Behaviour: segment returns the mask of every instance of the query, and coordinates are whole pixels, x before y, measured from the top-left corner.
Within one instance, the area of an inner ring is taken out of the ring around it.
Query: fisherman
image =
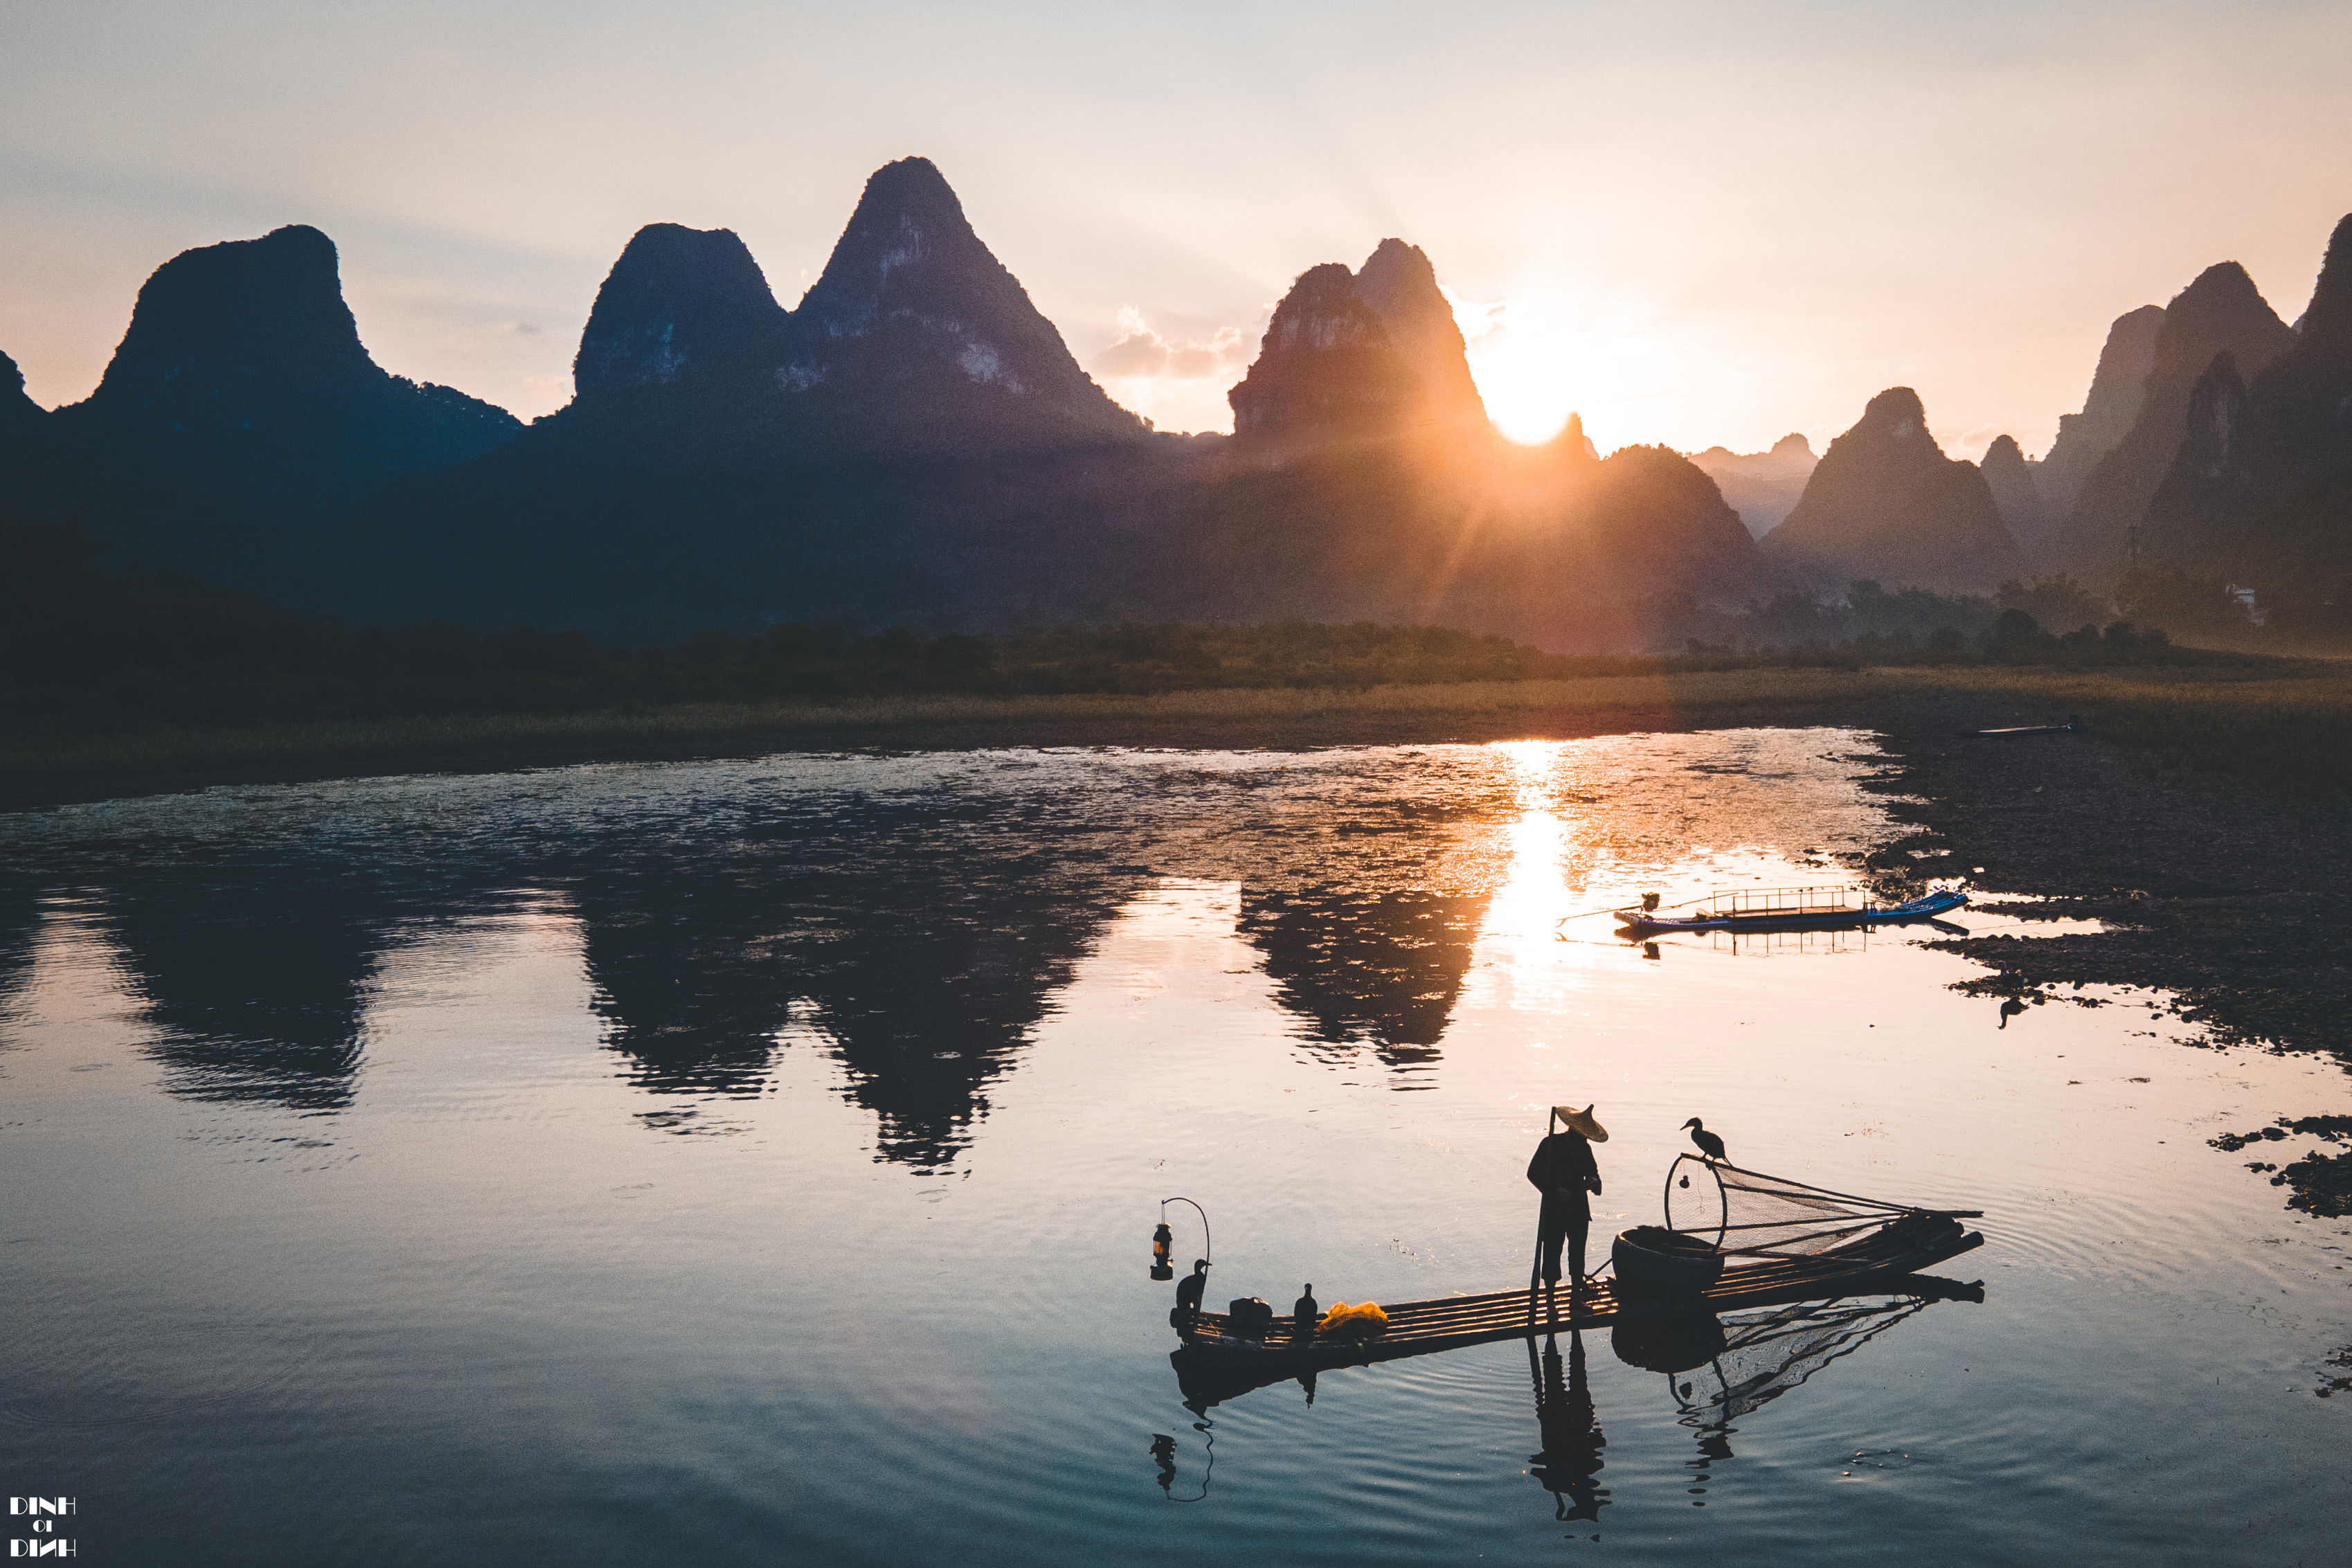
[[[1303,1286],[1303,1294],[1295,1301],[1293,1337],[1295,1341],[1307,1342],[1314,1339],[1321,1311],[1313,1294],[1311,1281]]]
[[[1192,1271],[1177,1284],[1175,1309],[1171,1311],[1171,1321],[1180,1333],[1188,1333],[1202,1311],[1209,1262],[1206,1259],[1196,1260]]]
[[[1607,1140],[1609,1134],[1594,1118],[1590,1105],[1581,1111],[1563,1106],[1553,1107],[1552,1119],[1562,1127],[1542,1140],[1528,1166],[1527,1179],[1542,1193],[1539,1228],[1541,1276],[1547,1285],[1557,1285],[1560,1278],[1562,1242],[1572,1241],[1571,1295],[1585,1279],[1584,1256],[1590,1217],[1587,1194],[1599,1195],[1603,1187],[1590,1144]]]

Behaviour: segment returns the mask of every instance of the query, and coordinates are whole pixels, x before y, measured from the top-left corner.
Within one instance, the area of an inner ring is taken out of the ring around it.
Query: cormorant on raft
[[[1690,1131],[1692,1143],[1710,1160],[1721,1162],[1727,1159],[1725,1143],[1720,1136],[1705,1129],[1701,1118],[1694,1117],[1683,1125]]]
[[[1200,1259],[1195,1261],[1192,1271],[1178,1283],[1176,1293],[1177,1305],[1171,1314],[1171,1320],[1182,1332],[1202,1313],[1209,1260]]]

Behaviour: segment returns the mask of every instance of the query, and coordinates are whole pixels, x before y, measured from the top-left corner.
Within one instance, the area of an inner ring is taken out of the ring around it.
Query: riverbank
[[[2062,671],[2041,667],[1770,668],[1339,689],[1285,687],[1026,696],[916,695],[797,704],[701,704],[572,714],[438,716],[138,731],[13,743],[0,749],[0,810],[226,785],[273,783],[413,772],[487,772],[601,761],[670,760],[801,750],[1097,745],[1279,748],[1543,737],[1748,725],[1841,724],[1921,732],[2086,715],[2105,738],[2189,768],[2221,770],[2312,798],[2340,798],[2352,773],[2352,668],[2331,664]]]

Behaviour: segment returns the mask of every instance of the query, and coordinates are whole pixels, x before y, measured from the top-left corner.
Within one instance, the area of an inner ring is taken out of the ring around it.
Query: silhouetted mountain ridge
[[[1130,439],[1144,433],[1140,420],[1118,405],[1088,377],[1017,280],[975,235],[953,190],[930,161],[917,157],[892,162],[872,175],[824,271],[793,314],[790,348],[776,379],[840,443],[864,449],[973,450]]]
[[[1663,598],[1734,601],[1753,587],[1754,547],[1706,475],[1662,448],[1599,458],[1576,425],[1542,449],[1508,448],[1487,423],[1460,332],[1428,256],[1400,238],[1384,239],[1360,268],[1311,267],[1279,307],[1235,402],[1236,438],[1159,436],[1106,396],[973,227],[935,165],[909,157],[874,173],[816,284],[788,311],[734,233],[654,223],[632,236],[600,288],[577,350],[572,402],[526,429],[486,404],[385,374],[362,347],[327,236],[303,226],[185,253],[157,270],[97,394],[53,416],[18,408],[15,421],[64,455],[27,486],[37,516],[87,509],[94,538],[303,610],[383,622],[432,614],[475,625],[575,627],[624,642],[797,620],[972,629],[1196,616],[1412,620],[1593,647],[1600,607]]]

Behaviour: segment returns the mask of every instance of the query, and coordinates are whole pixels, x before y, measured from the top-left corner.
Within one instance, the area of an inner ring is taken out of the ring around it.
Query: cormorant
[[[1711,1161],[1727,1161],[1726,1146],[1720,1136],[1706,1130],[1700,1118],[1694,1117],[1683,1125],[1690,1131],[1692,1143]]]
[[[1181,1332],[1188,1332],[1202,1312],[1209,1261],[1202,1258],[1195,1261],[1192,1272],[1178,1282],[1176,1293],[1177,1303],[1171,1315],[1171,1322]]]

